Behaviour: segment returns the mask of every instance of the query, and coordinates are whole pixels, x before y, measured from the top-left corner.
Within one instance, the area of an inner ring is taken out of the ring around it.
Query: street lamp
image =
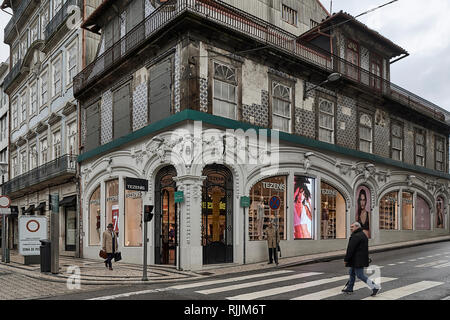
[[[315,86],[309,89],[306,89],[306,84],[305,82],[304,91],[303,100],[306,100],[306,95],[309,91],[314,90],[314,89],[327,83],[332,83],[337,81],[341,79],[342,75],[339,73],[333,73],[329,75],[326,80]]]

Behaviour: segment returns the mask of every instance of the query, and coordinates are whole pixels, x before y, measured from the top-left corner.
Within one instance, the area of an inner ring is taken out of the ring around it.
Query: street
[[[372,254],[372,268],[378,269],[382,288],[379,294],[375,297],[370,297],[371,291],[361,281],[357,280],[353,295],[342,294],[341,290],[347,281],[347,270],[342,260],[332,261],[292,267],[267,269],[259,272],[246,272],[229,274],[225,276],[172,283],[114,287],[103,289],[56,295],[45,299],[76,300],[190,300],[198,302],[204,300],[278,300],[444,300],[450,299],[450,244],[446,242],[437,243]],[[365,270],[367,274],[373,277],[378,275]]]

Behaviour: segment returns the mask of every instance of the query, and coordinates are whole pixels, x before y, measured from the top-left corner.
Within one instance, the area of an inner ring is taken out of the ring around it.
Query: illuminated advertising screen
[[[294,208],[293,212],[294,214],[294,239],[313,239],[313,218],[315,198],[314,190],[314,179],[302,176],[295,176],[294,181]]]

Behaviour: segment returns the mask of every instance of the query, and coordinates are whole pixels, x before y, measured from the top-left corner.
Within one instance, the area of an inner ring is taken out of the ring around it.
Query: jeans
[[[275,260],[275,263],[278,263],[278,256],[277,249],[275,248],[269,248],[269,262],[272,263],[273,263],[273,260]]]
[[[375,288],[379,289],[381,288],[377,285],[364,274],[364,268],[356,268],[350,267],[349,272],[350,279],[347,285],[347,289],[349,290],[353,290],[354,284],[357,276],[361,281],[362,281],[368,285],[371,290]]]
[[[111,262],[114,257],[114,253],[108,253],[108,256],[106,260],[105,261],[105,265],[110,266],[108,267],[112,268],[112,262]]]

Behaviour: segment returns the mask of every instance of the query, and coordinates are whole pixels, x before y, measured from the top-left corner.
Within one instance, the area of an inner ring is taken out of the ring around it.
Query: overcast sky
[[[400,46],[406,50],[411,55],[391,65],[391,82],[396,84],[432,102],[445,109],[450,111],[450,37],[448,33],[450,29],[450,0],[399,0],[398,1],[359,18],[359,20]],[[333,12],[344,11],[354,16],[391,1],[392,0],[333,0]],[[11,16],[0,10],[0,60],[5,61],[9,54],[9,47],[3,43],[4,29]],[[323,5],[330,11],[330,0],[321,0]]]

